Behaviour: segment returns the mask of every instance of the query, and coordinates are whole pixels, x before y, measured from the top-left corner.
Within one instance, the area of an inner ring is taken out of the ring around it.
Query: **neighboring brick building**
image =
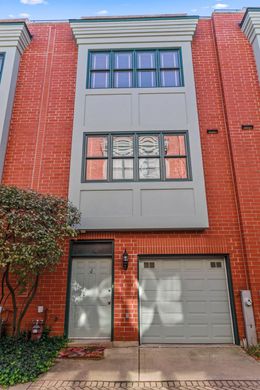
[[[245,336],[240,290],[251,290],[258,340],[260,336],[260,156],[260,93],[257,69],[260,69],[260,8],[240,12],[214,12],[211,18],[165,15],[150,17],[87,18],[62,22],[0,22],[0,68],[1,76],[0,139],[1,150],[0,169],[4,162],[2,183],[70,198],[83,214],[78,240],[68,244],[56,272],[44,275],[25,322],[42,316],[36,312],[39,304],[48,310],[48,321],[56,335],[65,332],[72,338],[99,338],[146,343],[239,343]],[[128,256],[128,270],[123,268],[123,254],[126,249]],[[15,92],[11,119],[12,96]]]

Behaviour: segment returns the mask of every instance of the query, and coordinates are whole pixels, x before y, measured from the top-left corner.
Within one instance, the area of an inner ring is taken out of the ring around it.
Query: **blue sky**
[[[198,1],[192,0],[181,1],[167,0],[73,0],[75,1],[68,0],[0,0],[0,19],[11,18],[19,18],[24,17],[33,20],[47,20],[75,18],[79,18],[82,16],[91,16],[130,15],[168,13],[185,13],[206,16],[211,14],[214,9],[224,10],[233,9],[240,9],[247,6],[254,7],[259,6],[260,0],[251,0],[248,5],[242,0],[202,0]]]

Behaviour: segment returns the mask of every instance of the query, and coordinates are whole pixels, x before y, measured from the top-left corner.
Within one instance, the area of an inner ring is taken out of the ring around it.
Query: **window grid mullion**
[[[107,156],[87,156],[88,140],[89,138],[86,134],[84,145],[84,155],[83,180],[86,181],[96,181],[94,180],[87,180],[87,167],[88,161],[100,160],[107,161],[107,180],[96,180],[102,182],[129,181],[137,182],[145,180],[140,178],[139,173],[139,159],[159,159],[160,179],[148,179],[144,181],[166,181],[191,180],[191,166],[187,134],[181,134],[184,136],[185,148],[186,154],[174,155],[165,155],[165,137],[169,134],[173,135],[177,137],[181,133],[168,133],[160,132],[156,133],[152,132],[146,135],[154,136],[158,136],[159,140],[159,155],[151,155],[145,156],[139,155],[139,137],[144,135],[143,133],[135,132],[126,134],[133,137],[133,156],[113,156],[113,136],[118,136],[118,133],[109,133],[106,135],[107,139]],[[113,178],[113,160],[133,160],[133,179],[128,179],[124,178],[119,180]],[[185,159],[185,163],[187,175],[186,178],[173,178],[167,179],[166,170],[166,159]]]
[[[110,84],[110,88],[114,88],[114,75],[113,71],[114,67],[114,59],[115,55],[113,51],[110,51],[109,58],[109,67],[110,75],[109,80]]]
[[[184,84],[183,68],[181,50],[180,48],[176,49],[152,49],[146,49],[153,53],[155,62],[155,66],[150,68],[139,68],[137,61],[138,53],[145,50],[145,49],[126,49],[132,56],[132,67],[128,69],[120,69],[122,68],[115,69],[115,53],[121,51],[115,50],[101,51],[108,56],[109,62],[109,68],[95,69],[92,64],[93,60],[93,55],[99,51],[94,51],[89,53],[89,70],[88,74],[87,81],[88,88],[115,88],[115,71],[122,72],[130,72],[132,75],[132,85],[129,87],[136,88],[138,87],[138,76],[139,72],[155,72],[155,86],[151,85],[142,88],[155,87],[162,87],[162,72],[172,71],[178,72],[178,79],[176,85],[172,85],[172,87],[182,87]],[[178,58],[179,66],[167,67],[163,67],[161,61],[161,51],[170,51],[177,54]],[[108,73],[108,86],[97,87],[92,85],[92,75],[95,74],[102,73]],[[121,88],[120,85],[116,88]],[[1,74],[1,68],[0,71]]]
[[[138,136],[136,132],[134,135],[134,146],[133,144],[134,150],[134,181],[137,182],[138,182],[139,178],[139,161],[138,159],[139,153]]]
[[[164,154],[165,156],[164,149],[164,139],[162,131],[159,135],[159,143],[160,161],[161,180],[164,181],[165,181],[166,176],[165,167]]]

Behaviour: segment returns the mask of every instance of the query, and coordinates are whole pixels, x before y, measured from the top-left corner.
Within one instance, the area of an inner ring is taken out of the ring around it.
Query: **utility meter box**
[[[255,322],[254,315],[252,300],[251,294],[250,290],[242,290],[241,293],[241,298],[243,314],[245,326],[246,336],[248,346],[258,345],[257,344],[257,338]]]

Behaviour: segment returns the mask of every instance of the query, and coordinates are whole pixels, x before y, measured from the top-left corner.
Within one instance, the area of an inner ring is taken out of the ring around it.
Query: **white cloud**
[[[47,1],[43,0],[20,0],[20,1],[22,4],[31,5],[46,4],[47,4]]]
[[[9,14],[8,17],[10,18],[14,18],[16,17],[12,14]]]
[[[23,18],[29,18],[30,16],[30,14],[26,13],[20,13],[19,16]]]
[[[224,3],[218,3],[214,5],[211,7],[214,9],[225,9],[229,7],[229,5]]]
[[[198,9],[194,9],[196,8],[192,9],[189,11],[193,13],[198,11]]]
[[[101,10],[97,12],[97,15],[103,16],[108,14],[108,10],[104,9],[105,10]]]

